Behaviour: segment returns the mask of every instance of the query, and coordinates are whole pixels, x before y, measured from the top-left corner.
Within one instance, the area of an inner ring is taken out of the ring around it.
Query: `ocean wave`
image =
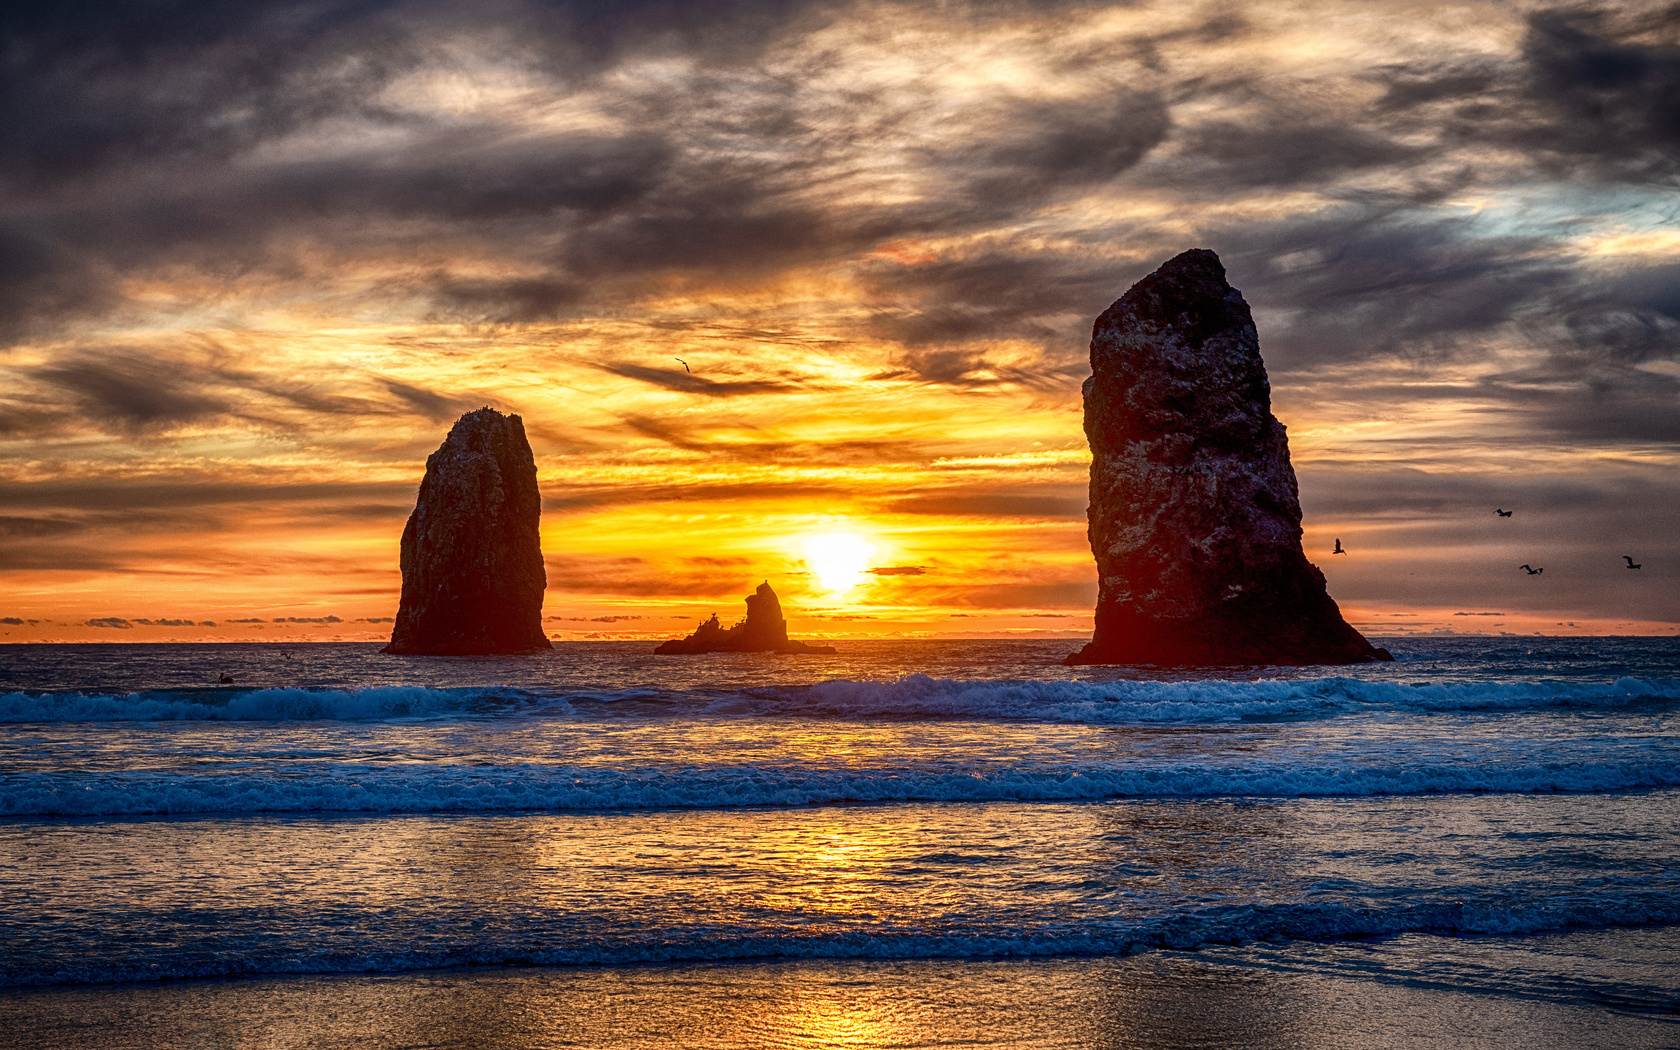
[[[248,690],[164,690],[130,694],[42,693],[11,692],[0,696],[0,723],[111,721],[248,721],[355,720],[430,717],[466,712],[528,695],[515,690],[457,688],[445,689],[394,686],[353,689],[316,689],[283,687]]]
[[[837,680],[812,686],[802,695],[789,694],[789,708],[832,717],[971,717],[1099,724],[1160,723],[1206,723],[1324,718],[1342,714],[1384,711],[1432,713],[1579,707],[1624,707],[1636,704],[1680,700],[1680,681],[1628,678],[1596,683],[1550,681],[1393,683],[1341,677],[1301,680],[1150,682],[1000,681],[937,679],[918,674],[884,682]]]
[[[465,966],[586,966],[794,959],[893,960],[959,958],[1122,957],[1152,950],[1185,950],[1263,940],[1331,940],[1423,933],[1446,935],[1528,935],[1575,929],[1666,926],[1680,923],[1680,906],[1673,894],[1659,889],[1586,899],[1579,892],[1560,899],[1534,895],[1522,899],[1429,901],[1405,904],[1365,905],[1314,901],[1199,907],[1164,916],[1131,921],[1094,918],[1076,930],[1064,927],[1029,932],[989,925],[928,930],[845,929],[820,932],[708,926],[704,929],[658,930],[639,937],[596,937],[537,932],[498,943],[467,933],[459,945],[421,948],[370,943],[357,950],[338,944],[299,946],[290,951],[273,943],[228,946],[203,954],[173,952],[163,958],[107,960],[85,955],[43,957],[36,967],[13,965],[0,970],[0,986],[87,984],[279,974],[386,973]]]
[[[98,721],[238,721],[365,720],[538,713],[563,717],[771,716],[834,719],[976,719],[1090,724],[1215,723],[1320,719],[1355,713],[1440,713],[1562,708],[1612,708],[1680,702],[1680,680],[1623,677],[1610,682],[1515,681],[1499,682],[1375,682],[1343,677],[1296,680],[1113,681],[943,679],[913,674],[890,680],[833,680],[808,686],[729,689],[661,690],[653,687],[560,691],[538,689],[396,686],[341,689],[282,687],[242,690],[162,690],[129,694],[11,692],[0,696],[0,723]]]
[[[684,768],[627,771],[563,766],[504,766],[491,769],[434,766],[350,773],[325,768],[290,774],[248,773],[238,775],[141,771],[92,775],[51,773],[11,776],[0,782],[0,816],[99,816],[219,813],[394,813],[685,808],[779,807],[854,803],[927,802],[1086,801],[1124,797],[1342,797],[1442,793],[1612,792],[1680,786],[1680,761],[1655,755],[1610,760],[1541,762],[1397,762],[1391,765],[1188,762],[1031,769],[978,767],[853,769],[752,767]]]

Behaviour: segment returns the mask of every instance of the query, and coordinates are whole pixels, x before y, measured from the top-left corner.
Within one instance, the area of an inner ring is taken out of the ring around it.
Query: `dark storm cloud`
[[[786,0],[703,0],[691,3],[639,0],[494,4],[472,11],[407,0],[354,0],[340,4],[293,0],[165,0],[140,6],[113,0],[60,4],[26,1],[6,5],[0,16],[5,91],[0,105],[0,178],[37,189],[158,159],[219,160],[253,144],[329,117],[348,114],[390,121],[402,119],[374,103],[378,90],[431,56],[434,40],[461,32],[501,30],[504,50],[543,62],[563,75],[586,76],[608,67],[628,51],[651,48],[686,52],[717,61],[749,61],[760,46],[810,5]]]
[[[1220,245],[1230,280],[1256,310],[1281,315],[1282,327],[1262,314],[1260,336],[1269,371],[1280,372],[1392,355],[1421,359],[1461,350],[1465,340],[1485,335],[1525,313],[1547,308],[1577,280],[1544,237],[1480,236],[1468,218],[1428,218],[1395,208],[1351,208],[1286,222],[1221,230],[1208,237]]]
[[[950,166],[966,180],[968,192],[982,203],[1034,198],[1061,188],[1080,187],[1108,181],[1134,165],[1165,139],[1172,124],[1166,104],[1158,95],[1120,90],[1113,98],[1086,97],[1054,102],[1014,100],[979,115],[984,133],[978,143],[968,149],[937,157],[942,166]]]
[[[1524,49],[1531,71],[1529,93],[1551,116],[1542,148],[1590,157],[1596,162],[1620,161],[1633,171],[1667,179],[1680,167],[1680,46],[1628,40],[1641,33],[1673,26],[1680,13],[1680,6],[1638,15],[1607,11],[1543,14],[1532,18]]]
[[[32,370],[31,376],[63,391],[98,428],[133,436],[227,413],[231,404],[224,398],[195,386],[192,375],[184,373],[177,362],[128,351],[114,351],[103,354],[74,357]]]
[[[907,371],[931,382],[972,386],[975,372],[992,368],[976,358],[937,349],[941,344],[1016,338],[1066,347],[1088,341],[1091,320],[1144,271],[1133,274],[1124,261],[996,251],[979,256],[922,261],[911,264],[877,260],[861,273],[865,302],[871,307],[870,332],[908,347],[903,363]],[[1005,380],[1033,385],[1062,382],[1072,374],[1052,370],[1043,373],[1011,375]]]
[[[1247,187],[1278,186],[1319,186],[1347,172],[1402,164],[1419,157],[1420,149],[1400,144],[1373,130],[1325,122],[1311,114],[1293,113],[1283,108],[1266,114],[1259,122],[1213,121],[1200,124],[1186,134],[1183,147],[1196,166],[1196,179]]]
[[[1405,64],[1375,70],[1374,76],[1387,90],[1372,112],[1400,130],[1438,135],[1443,142],[1520,150],[1542,169],[1563,169],[1582,178],[1666,182],[1680,170],[1680,47],[1660,42],[1680,11],[1674,7],[1639,10],[1607,5],[1580,5],[1529,15],[1519,60],[1507,64],[1488,58]]]

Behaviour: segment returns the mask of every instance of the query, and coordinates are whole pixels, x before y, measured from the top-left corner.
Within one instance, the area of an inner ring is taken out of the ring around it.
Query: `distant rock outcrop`
[[[1190,250],[1172,259],[1135,285],[1096,320],[1091,347],[1092,376],[1084,385],[1084,425],[1093,454],[1090,478],[1089,535],[1098,568],[1099,591],[1093,640],[1066,663],[1239,664],[1340,664],[1392,659],[1346,623],[1327,591],[1323,574],[1304,557],[1298,492],[1283,425],[1271,414],[1268,382],[1250,309],[1211,250]]]
[[[382,651],[397,654],[469,655],[519,653],[551,648],[540,623],[546,579],[539,538],[540,500],[533,457],[520,417],[486,408],[462,415],[438,450],[429,457],[416,504],[401,538],[402,593],[391,641]]]
[[[692,654],[722,652],[758,652],[834,654],[834,648],[789,640],[778,597],[765,581],[756,590],[754,594],[746,597],[747,617],[732,627],[724,630],[715,614],[686,638],[666,641],[655,650],[655,654]]]

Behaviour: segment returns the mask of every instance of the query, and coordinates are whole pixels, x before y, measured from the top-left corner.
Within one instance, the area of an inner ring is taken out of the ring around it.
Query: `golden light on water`
[[[847,531],[832,531],[804,536],[800,547],[807,563],[822,589],[833,595],[842,595],[849,592],[862,582],[877,548],[874,544],[858,533]]]

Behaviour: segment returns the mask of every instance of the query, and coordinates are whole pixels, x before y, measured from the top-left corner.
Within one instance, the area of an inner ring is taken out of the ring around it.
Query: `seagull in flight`
[[[1507,518],[1513,515],[1514,511],[1508,511],[1501,508],[1496,508],[1496,515]]]
[[[1529,565],[1525,564],[1519,567],[1530,575],[1537,575],[1543,573],[1543,568],[1531,568]]]
[[[1348,553],[1343,549],[1340,539],[1336,537],[1335,542],[1335,547],[1331,554],[1344,554]]]
[[[687,362],[682,359],[672,358],[675,360],[677,360],[684,365],[685,371],[691,374],[691,370],[688,365]]]
[[[1634,562],[1631,556],[1623,556],[1627,563],[1627,568],[1632,569],[1638,569],[1642,568],[1642,565]]]

